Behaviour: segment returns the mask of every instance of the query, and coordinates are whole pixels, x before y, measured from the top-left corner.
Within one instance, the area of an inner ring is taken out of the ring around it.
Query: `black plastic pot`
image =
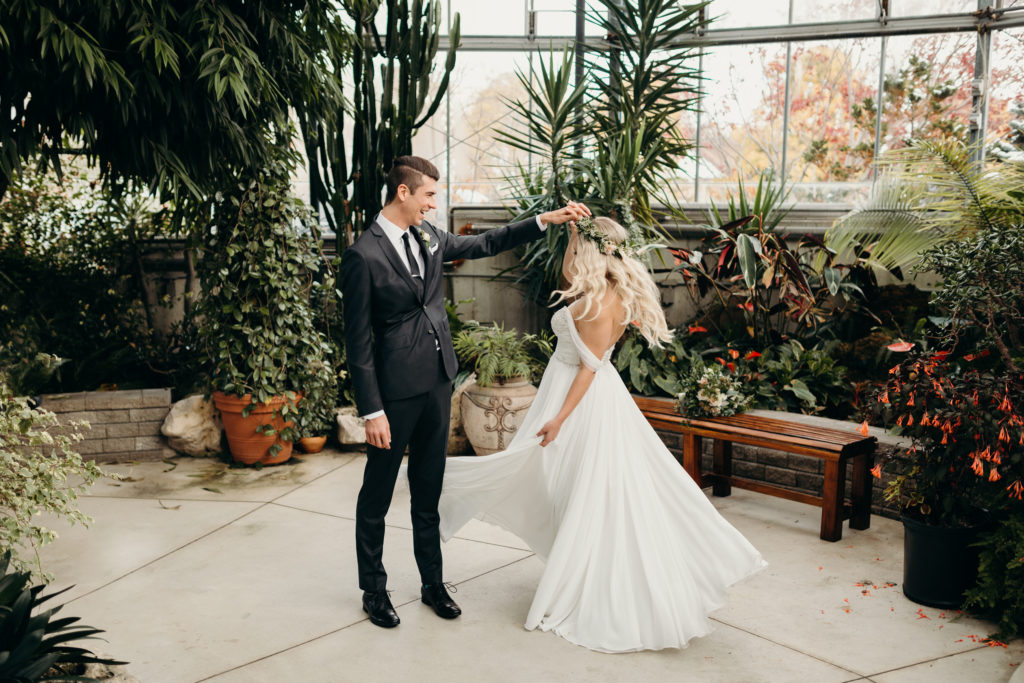
[[[980,548],[970,547],[987,527],[983,525],[968,527],[950,528],[931,525],[903,516],[904,534],[904,571],[903,592],[906,597],[919,604],[938,608],[955,609],[961,605],[964,592],[973,586],[976,581]]]

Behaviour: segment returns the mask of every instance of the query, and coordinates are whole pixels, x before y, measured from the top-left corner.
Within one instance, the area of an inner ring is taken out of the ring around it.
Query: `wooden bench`
[[[654,428],[682,435],[683,455],[681,464],[701,487],[712,486],[714,496],[729,496],[733,486],[822,507],[820,539],[833,542],[841,540],[843,520],[850,519],[850,529],[867,529],[870,525],[871,503],[871,475],[876,439],[855,432],[816,427],[792,421],[745,414],[712,418],[684,418],[677,412],[672,399],[634,396],[634,400]],[[732,474],[732,443],[738,443],[819,458],[826,462],[822,494],[817,496],[762,482],[739,478]],[[714,439],[712,473],[701,473],[701,443],[703,438]],[[848,461],[853,463],[851,501],[845,502],[845,482]]]

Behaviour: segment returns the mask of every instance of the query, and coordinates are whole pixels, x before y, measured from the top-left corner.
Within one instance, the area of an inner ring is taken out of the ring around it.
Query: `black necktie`
[[[411,238],[409,231],[407,230],[402,237],[404,243],[404,247],[410,271],[414,278],[421,278],[419,267],[417,261],[415,260],[410,246]]]

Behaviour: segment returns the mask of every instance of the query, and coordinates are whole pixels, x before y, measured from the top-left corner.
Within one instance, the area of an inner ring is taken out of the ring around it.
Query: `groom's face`
[[[403,212],[411,225],[419,226],[426,217],[427,212],[437,209],[436,197],[437,193],[437,183],[434,179],[427,176],[421,176],[421,183],[413,193],[403,193],[406,199],[402,202]]]

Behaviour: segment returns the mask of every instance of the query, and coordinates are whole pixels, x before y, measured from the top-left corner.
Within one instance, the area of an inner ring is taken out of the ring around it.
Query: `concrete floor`
[[[57,576],[56,589],[73,583],[64,611],[108,632],[92,648],[129,661],[127,671],[146,683],[190,681],[284,682],[401,681],[431,682],[570,681],[875,681],[879,683],[1008,681],[1024,658],[1024,640],[994,647],[981,643],[993,625],[912,603],[902,596],[902,527],[897,521],[875,517],[870,531],[846,531],[843,540],[833,544],[818,540],[819,509],[746,491],[714,501],[720,512],[761,550],[770,568],[732,590],[730,604],[713,615],[718,630],[683,650],[611,655],[592,652],[549,634],[521,628],[543,565],[516,537],[477,521],[445,546],[446,579],[456,584],[463,617],[448,623],[418,602],[418,580],[412,553],[407,492],[398,491],[390,513],[385,558],[401,626],[388,632],[370,624],[361,610],[353,547],[355,502],[365,456],[334,451],[265,470],[232,469],[216,460],[181,458],[170,461],[106,466],[126,480],[97,482],[80,507],[96,521],[90,528],[56,526],[62,537],[43,551],[46,568]]]

